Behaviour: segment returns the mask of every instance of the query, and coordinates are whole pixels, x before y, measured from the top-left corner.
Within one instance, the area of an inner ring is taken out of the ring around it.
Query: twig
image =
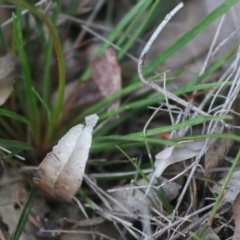
[[[5,148],[0,146],[0,148],[1,150],[10,154],[13,153],[11,151]],[[15,157],[23,161],[27,160],[25,158],[21,156],[16,154]]]
[[[8,20],[1,24],[1,28],[2,28],[6,26],[12,22],[12,18],[8,19]],[[39,2],[35,4],[35,6],[39,6],[44,3],[48,1],[49,0],[43,0],[39,1]],[[23,15],[24,15],[29,12],[28,10],[24,10],[20,13]]]
[[[185,107],[189,108],[189,103],[173,94],[168,91],[163,89],[159,86],[153,82],[150,82],[145,79],[143,75],[142,69],[144,65],[144,60],[149,49],[156,38],[165,26],[176,13],[183,7],[183,3],[179,3],[165,18],[164,21],[160,24],[151,37],[147,43],[142,51],[142,52],[138,61],[138,74],[141,81],[145,84],[149,86],[157,91],[162,94],[178,103]],[[192,106],[191,109],[201,115],[205,116],[209,116],[207,113],[201,110],[194,106]]]
[[[92,12],[86,22],[86,26],[89,26],[92,22],[98,13],[98,12],[101,8],[103,4],[106,1],[104,0],[98,0],[96,4],[93,11]],[[80,43],[84,37],[86,33],[86,31],[83,27],[83,29],[80,33],[73,45],[73,48],[79,44],[77,43]]]
[[[173,228],[178,225],[184,220],[182,219],[180,219],[162,229],[157,232],[151,236],[150,237],[149,239],[154,239],[160,236],[166,231],[169,229]],[[211,208],[214,204],[215,203],[211,204],[192,213],[187,216],[184,217],[185,220],[187,220],[194,216],[198,215],[198,214],[207,210]]]

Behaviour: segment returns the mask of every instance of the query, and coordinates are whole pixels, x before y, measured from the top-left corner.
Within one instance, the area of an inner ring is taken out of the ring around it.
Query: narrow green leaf
[[[121,50],[117,53],[118,59],[121,59],[127,52],[130,48],[135,42],[138,37],[139,37],[147,23],[150,18],[150,17],[156,8],[160,1],[159,0],[155,0],[152,5],[149,11],[144,19],[142,19],[141,18],[142,15],[145,10],[145,8],[141,8],[139,12],[137,14],[135,18],[135,21],[139,20],[140,18],[141,20],[136,28],[134,21],[129,24],[130,28],[129,31],[129,33],[131,28],[132,33],[132,37],[126,39],[128,40],[122,45]],[[119,46],[119,43],[116,44]],[[127,36],[128,35],[124,36],[127,37]],[[150,0],[149,2],[151,2]],[[134,30],[133,28],[134,26]]]
[[[25,150],[33,150],[33,148],[29,145],[25,143],[21,142],[15,140],[3,139],[0,138],[0,146],[5,147],[3,148],[13,149],[22,150],[20,151]]]
[[[150,1],[140,0],[142,1],[138,1],[136,5],[134,5],[132,9],[127,13],[126,14],[123,19],[119,22],[117,26],[115,26],[113,30],[109,35],[107,38],[108,41],[113,43],[119,36],[124,29],[132,20],[140,10],[142,8],[144,8],[150,4],[151,4],[151,1]],[[83,81],[86,81],[90,76],[90,68],[87,68],[86,70],[81,77],[82,82]],[[107,43],[103,43],[98,52],[97,55],[99,55],[103,54],[104,50],[110,45]]]
[[[45,52],[44,50],[45,55],[43,75],[42,78],[41,91],[43,100],[47,103],[51,102],[50,101],[51,85],[50,73],[50,69],[52,61],[53,47],[53,40],[50,38],[49,38],[45,46]],[[54,28],[56,28],[56,24],[58,17],[60,9],[61,4],[61,0],[58,0],[56,1],[57,7],[55,7],[52,18],[52,23]]]
[[[155,97],[149,97],[145,99],[135,101],[124,105],[115,110],[101,114],[99,118],[101,120],[103,120],[120,113],[125,111],[129,111],[133,109],[141,109],[139,108],[150,106],[154,104],[158,103],[162,101],[165,101],[165,97],[162,95]],[[216,83],[210,83],[208,86],[204,84],[202,85],[196,85],[186,86],[172,92],[177,96],[190,92],[197,90],[203,89],[207,89],[211,88],[210,85],[213,87],[215,87],[213,85],[217,86]],[[115,95],[111,95],[113,96],[108,97],[101,101],[101,105],[104,102],[109,101],[109,98],[111,98],[115,97]],[[89,108],[80,115],[86,114],[84,115],[89,115],[89,111],[93,109]],[[98,107],[99,107],[100,103],[99,104],[98,106],[97,105],[97,103],[94,107]],[[220,87],[221,85],[221,83],[217,83]],[[96,108],[95,109],[96,112]]]
[[[171,145],[176,145],[176,142],[173,140],[152,138],[140,137],[136,137],[132,135],[120,136],[116,135],[113,135],[109,136],[103,137],[104,140],[113,141],[117,141],[115,140],[122,141],[134,141],[141,142],[145,143],[146,142],[154,144]]]
[[[23,210],[19,220],[18,223],[17,227],[11,239],[12,240],[19,240],[23,232],[31,210],[35,196],[35,189],[36,188],[32,187],[30,194],[26,203]]]
[[[39,100],[43,105],[47,113],[48,118],[47,129],[47,134],[46,138],[49,138],[51,135],[53,130],[52,115],[49,107],[42,97],[40,95],[36,90],[36,89],[32,87],[32,90]]]
[[[28,120],[29,119],[27,119],[24,117],[14,112],[4,109],[0,108],[0,116],[4,116],[9,117],[16,120],[20,121],[28,125],[30,124]]]
[[[25,0],[18,1],[12,0],[7,0],[10,2],[18,6],[23,7],[27,9],[35,16],[45,23],[49,31],[49,33],[53,41],[53,43],[57,58],[59,77],[58,92],[55,110],[53,116],[53,125],[56,126],[61,116],[62,112],[62,108],[64,95],[65,83],[65,67],[62,49],[59,39],[55,30],[48,18],[32,4],[29,2]]]
[[[157,128],[149,130],[146,131],[146,136],[150,136],[157,135],[163,133],[169,132],[183,128],[188,126],[192,126],[200,124],[208,121],[215,120],[224,120],[231,119],[231,116],[225,115],[221,115],[223,116],[197,116],[196,118],[192,119],[185,120],[182,122],[174,125]],[[125,135],[128,136],[136,138],[145,136],[144,135],[143,132],[133,133],[135,134]],[[103,138],[105,138],[104,136]]]
[[[239,1],[237,0],[225,0],[224,3],[223,3],[209,14],[193,28],[187,32],[171,46],[150,63],[146,69],[146,73],[151,73],[155,68],[159,66],[167,59],[179,50],[208,26],[214,21],[225,13],[231,7]]]
[[[17,7],[17,16],[13,14],[13,22],[15,38],[17,44],[19,55],[19,59],[21,64],[24,77],[24,88],[26,96],[24,97],[28,100],[26,101],[25,102],[25,108],[26,116],[30,119],[31,127],[34,131],[34,135],[38,140],[39,138],[39,122],[40,124],[39,117],[39,113],[38,108],[36,103],[36,99],[31,90],[32,82],[30,70],[30,66],[25,52],[22,34],[21,19],[21,9]]]
[[[159,198],[162,203],[164,207],[168,212],[170,214],[172,211],[171,205],[169,203],[165,193],[163,189],[161,187],[160,189],[160,193],[156,190],[154,190],[154,191]],[[147,176],[146,175],[133,159],[126,154],[120,147],[116,146],[123,154],[132,164],[135,168],[136,170],[143,179],[148,183],[150,182]],[[153,204],[155,202],[148,196],[149,202],[150,200]],[[140,191],[144,194],[143,188],[138,190]],[[137,185],[136,181],[135,184]]]
[[[232,165],[225,179],[222,188],[221,186],[221,191],[220,191],[212,209],[209,215],[208,225],[211,226],[212,224],[213,219],[221,202],[228,184],[231,179],[232,175],[235,170],[235,169],[239,163],[240,159],[240,150],[239,150],[237,155],[234,160]]]

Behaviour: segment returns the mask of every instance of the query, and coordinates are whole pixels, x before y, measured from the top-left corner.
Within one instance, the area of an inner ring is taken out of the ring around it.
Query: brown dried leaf
[[[0,106],[3,105],[11,93],[12,91],[12,87],[18,64],[19,63],[17,57],[10,53],[5,56],[0,58]]]
[[[233,203],[233,207],[232,205],[233,211],[233,217],[235,221],[235,230],[232,240],[240,240],[240,194],[239,192]]]
[[[117,62],[116,55],[113,49],[107,49],[105,52],[104,56],[102,56],[98,57],[91,61],[92,77],[95,83],[99,88],[101,93],[104,97],[106,97],[120,90],[121,88],[121,71],[119,66]],[[117,108],[119,105],[119,101],[114,103],[114,108]]]
[[[59,198],[65,200],[71,200],[81,185],[86,163],[88,157],[89,149],[91,145],[92,137],[92,133],[93,129],[97,122],[98,116],[95,114],[89,116],[85,118],[86,126],[80,125],[82,124],[77,125],[71,129],[69,131],[58,143],[58,145],[54,146],[52,152],[48,153],[47,155],[39,166],[37,171],[41,178],[39,179],[34,179],[35,185],[41,190],[46,193],[50,196],[54,198]]]
[[[205,155],[205,169],[209,169],[217,167],[221,164],[232,145],[233,144],[233,140],[231,139],[218,139],[214,145],[210,148],[207,151]],[[210,172],[205,175],[209,178],[211,178],[213,174],[213,173]],[[230,133],[230,131],[227,132]]]

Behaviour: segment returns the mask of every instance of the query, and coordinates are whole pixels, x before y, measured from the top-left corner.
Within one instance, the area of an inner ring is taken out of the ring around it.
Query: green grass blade
[[[240,150],[239,150],[237,155],[233,162],[233,163],[224,181],[223,186],[222,186],[217,198],[213,207],[209,215],[208,225],[212,226],[212,222],[215,214],[216,214],[218,207],[219,207],[223,197],[228,184],[231,179],[231,177],[236,168],[239,163],[240,159]]]
[[[30,194],[26,203],[23,210],[19,220],[18,223],[17,227],[11,239],[12,240],[19,240],[23,231],[24,231],[25,226],[32,207],[35,196],[35,189],[36,188],[32,187]]]
[[[21,18],[21,10],[19,7],[17,10],[17,16],[13,14],[13,22],[15,38],[17,44],[19,56],[19,59],[21,64],[24,77],[24,85],[25,93],[24,93],[27,100],[25,103],[25,109],[26,115],[30,121],[31,123],[31,128],[34,132],[34,136],[38,139],[39,139],[39,123],[40,125],[39,113],[38,108],[36,103],[36,99],[31,90],[32,82],[30,70],[30,66],[24,49],[24,44],[22,35]]]
[[[117,46],[123,46],[124,41],[128,40],[129,36],[133,34],[131,33],[136,30],[136,25],[138,20],[141,19],[142,16],[147,9],[151,3],[151,1],[148,1],[147,3],[142,6],[133,18],[129,23],[125,30],[124,31],[120,36],[116,43]],[[144,20],[143,22],[142,20],[143,24],[145,24]],[[131,38],[133,37],[132,35]]]
[[[185,127],[197,125],[208,121],[215,120],[226,120],[231,119],[231,116],[225,115],[221,116],[197,116],[196,118],[192,119],[184,120],[183,122],[169,126],[152,129],[148,130],[145,132],[146,136],[150,136],[157,135],[163,133],[169,132],[180,129]],[[139,133],[135,133],[127,135],[125,136],[129,136],[134,138],[143,137],[145,133],[141,132],[137,132]],[[104,136],[103,138],[105,138]]]
[[[44,107],[47,113],[48,118],[47,127],[47,134],[46,139],[50,139],[48,138],[52,135],[53,129],[52,116],[49,106],[47,104],[37,91],[32,87],[32,90],[37,97]]]
[[[159,95],[161,96],[147,98],[142,100],[139,100],[123,105],[117,109],[110,112],[107,112],[100,115],[99,119],[102,120],[107,119],[112,116],[116,115],[122,112],[127,111],[138,109],[152,105],[158,103],[162,101],[165,101],[165,97],[163,95]],[[221,83],[210,83],[209,85],[205,85],[205,84],[200,85],[186,86],[172,92],[177,96],[190,92],[197,90],[199,90],[208,89],[218,85],[219,86],[221,86]],[[108,102],[111,98],[115,99],[115,94],[111,96],[106,98],[94,106],[95,108],[94,110],[96,111],[96,107],[102,106],[99,104],[102,104]],[[83,115],[82,117],[83,119],[83,116],[94,112],[90,112],[91,108],[89,108],[80,115]]]
[[[50,101],[51,80],[50,77],[50,70],[53,51],[53,40],[50,38],[49,38],[45,46],[45,50],[44,52],[45,54],[44,67],[42,79],[41,90],[43,100],[47,103],[51,102]],[[54,28],[56,29],[56,24],[60,10],[61,2],[62,1],[58,0],[55,2],[57,3],[57,7],[54,10],[52,18],[52,23]]]
[[[106,105],[126,94],[129,93],[143,85],[142,83],[138,82],[139,83],[130,84],[132,85],[128,86],[121,90],[115,93],[110,96],[105,98],[98,103],[94,104],[93,106],[88,108],[88,109],[84,111],[74,119],[73,123],[76,124],[81,121],[84,117],[88,115],[98,111],[102,108],[106,107]]]
[[[141,177],[148,183],[150,182],[147,176],[146,175],[134,160],[125,153],[120,147],[116,146],[123,154],[132,164]],[[165,193],[161,187],[160,193],[156,190],[153,191],[157,194],[157,195],[162,203],[164,207],[168,212],[169,213],[173,212],[172,211],[171,205],[170,205],[166,196]],[[144,192],[143,189],[139,189],[143,194],[144,196]],[[153,203],[155,202],[149,197],[149,200]]]
[[[143,7],[144,9],[151,4],[151,1],[140,0],[130,11],[129,11],[119,23],[113,30],[109,35],[107,39],[111,42],[114,42],[117,38],[118,37],[120,32],[127,26]],[[101,54],[102,54],[107,47],[109,47],[109,44],[105,43],[100,49],[98,53]]]
[[[21,142],[13,140],[3,139],[0,138],[0,146],[4,147],[5,148],[13,150],[14,149],[23,151],[24,150],[33,150],[32,146],[31,146],[28,144]]]
[[[193,28],[187,32],[171,46],[150,63],[146,68],[146,73],[151,73],[155,68],[159,66],[167,59],[179,50],[208,26],[214,21],[228,11],[230,7],[231,7],[239,1],[237,0],[225,0],[224,3],[223,3],[209,14]]]
[[[107,141],[104,143],[93,141],[93,143],[90,150],[92,153],[96,153],[106,151],[116,152],[116,148],[115,145],[117,145],[121,146],[122,149],[126,149],[130,148],[131,149],[139,147],[143,147],[146,145],[142,142],[136,142],[132,143],[126,142],[128,143],[123,144],[118,141],[114,142],[114,141],[107,142],[109,141]]]
[[[164,139],[149,138],[141,137],[137,137],[126,135],[128,136],[123,136],[111,135],[113,136],[105,137],[104,138],[105,140],[114,141],[118,140],[119,141],[128,141],[132,142],[133,141],[145,143],[159,144],[166,145],[171,145],[175,146],[176,144],[176,142],[172,140]]]
[[[140,35],[144,29],[145,25],[146,27],[147,22],[150,18],[160,1],[159,0],[155,0],[153,4],[147,15],[145,20],[141,22],[137,28],[135,27],[136,30],[135,31],[129,39],[128,37],[128,40],[122,47],[118,54],[117,53],[118,59],[120,59],[126,54],[130,47],[134,44],[136,40]],[[138,12],[137,18],[139,19],[141,15],[140,16]]]
[[[183,86],[183,88],[190,86],[192,86],[196,85],[200,83],[212,73],[218,69],[231,58],[237,53],[239,46],[239,44],[236,46],[230,51],[217,61],[211,66],[207,69],[206,70],[202,75],[194,79],[193,79]]]
[[[124,17],[119,23],[118,25],[114,27],[113,31],[111,32],[107,38],[109,42],[113,42],[119,37],[119,33],[124,30],[124,29],[132,20],[140,10],[141,8],[145,8],[145,6],[148,6],[151,2],[152,1],[148,1],[142,0],[138,2],[137,3]],[[90,68],[87,68],[86,70],[81,77],[81,80],[85,81],[86,80],[90,77]],[[108,43],[104,43],[100,48],[97,54],[98,55],[99,55],[103,54],[104,50],[109,47],[109,45]]]
[[[211,138],[226,138],[235,140],[240,142],[240,138],[236,135],[232,134],[212,134],[196,136],[192,136],[188,137],[169,140],[165,139],[154,139],[144,138],[144,132],[135,133],[123,136],[119,135],[115,135],[98,138],[94,137],[93,142],[91,149],[92,152],[111,151],[115,151],[115,145],[121,145],[121,148],[133,148],[141,146],[144,146],[146,142],[153,144],[176,145],[177,142],[191,139],[192,140],[196,139]],[[146,136],[158,135],[162,133],[171,132],[171,131],[180,129],[185,127],[197,125],[208,121],[215,120],[225,119],[226,120],[231,118],[231,116],[212,116],[208,117],[204,116],[199,116],[195,118],[187,120],[181,123],[170,126],[152,129],[146,131]]]
[[[115,93],[110,96],[105,98],[92,106],[88,108],[79,115],[74,119],[73,123],[76,124],[81,121],[84,117],[100,110],[105,107],[110,103],[118,98],[123,96],[137,89],[144,85],[140,82],[136,82],[138,83],[134,83]],[[125,111],[132,110],[136,110],[134,109],[145,107],[165,100],[164,96],[161,96],[157,97],[153,97],[126,104],[113,111],[105,113],[100,115],[100,120],[103,120],[120,113]],[[223,83],[205,83],[207,84],[203,84],[188,86],[183,87],[173,92],[174,94],[178,96],[185,93],[200,90],[208,89],[216,87],[220,87]],[[226,84],[226,86],[230,86],[231,82]]]
[[[11,118],[19,121],[24,123],[28,125],[30,125],[30,124],[27,118],[24,117],[14,112],[4,109],[0,108],[0,116],[10,117]]]
[[[147,182],[149,182],[149,180],[146,175],[142,170],[131,157],[129,157],[127,153],[123,151],[120,147],[116,145],[116,148],[120,151],[121,151],[124,156],[128,159],[137,171],[142,178]]]
[[[19,1],[17,0],[7,0],[10,2],[18,6],[23,7],[27,9],[35,16],[41,20],[47,27],[49,31],[49,33],[53,41],[53,43],[57,58],[58,68],[59,77],[58,92],[56,103],[56,105],[54,109],[53,118],[53,124],[55,127],[58,123],[60,119],[62,112],[62,108],[64,95],[65,83],[65,67],[62,49],[59,39],[55,30],[48,18],[32,4],[31,3],[24,0]]]

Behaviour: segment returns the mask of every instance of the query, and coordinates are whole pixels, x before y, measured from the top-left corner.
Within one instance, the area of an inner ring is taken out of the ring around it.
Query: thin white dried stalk
[[[106,0],[98,0],[96,3],[96,4],[93,10],[88,18],[86,22],[86,25],[84,26],[89,26],[91,24],[98,13],[102,6],[105,1]],[[86,31],[87,30],[83,29],[78,36],[73,45],[73,48],[75,48],[78,44],[82,42],[82,40],[84,37],[86,33]]]
[[[13,153],[11,151],[5,148],[0,146],[0,148],[1,150],[10,154]],[[25,161],[26,159],[23,157],[19,155],[15,155],[15,157],[21,160]]]
[[[184,229],[181,231],[184,233],[188,233],[197,226],[202,225],[200,224],[204,224],[202,223],[207,220],[209,216],[209,212],[206,213],[195,221],[194,221]],[[228,206],[230,207],[224,208],[221,210],[220,210],[219,214],[220,216],[226,212],[230,209],[231,205]],[[179,233],[175,235],[172,239],[172,240],[176,240],[180,238],[178,237],[182,237],[181,236]],[[192,239],[193,238],[188,238],[188,240]]]
[[[145,138],[146,136],[146,132],[147,128],[152,120],[159,111],[161,109],[162,105],[161,105],[157,108],[155,108],[155,110],[146,123],[143,129],[143,132]]]
[[[157,91],[163,94],[164,94],[165,98],[169,98],[175,101],[188,108],[189,108],[189,103],[185,101],[164,89],[163,89],[159,86],[153,82],[150,82],[145,79],[142,72],[142,68],[144,64],[144,59],[147,53],[153,42],[158,35],[164,27],[169,21],[175,13],[183,7],[183,3],[181,3],[169,13],[153,34],[145,46],[140,56],[138,64],[138,73],[141,81],[145,84],[151,87]],[[208,116],[208,114],[192,105],[192,110],[193,110],[197,113],[206,116]],[[203,156],[207,149],[207,147],[200,152],[200,156]],[[153,181],[155,176],[153,176],[149,184],[149,187],[151,187]],[[200,158],[197,159],[199,160],[195,162],[197,163],[194,168],[196,169],[198,162],[199,164]],[[145,194],[145,198],[146,197],[148,193],[150,188],[148,188]],[[208,142],[209,141],[206,141],[206,147]],[[186,190],[188,186],[188,184],[185,189],[186,192]],[[181,196],[180,199],[182,198]]]
[[[1,24],[1,28],[5,27],[6,26],[12,22],[12,18],[9,19],[3,23]],[[36,7],[41,5],[50,0],[42,0],[35,4]],[[24,15],[29,12],[28,10],[24,10],[20,13],[23,15]]]
[[[99,34],[92,30],[88,27],[84,25],[80,26],[85,30],[90,33],[98,39],[108,44],[113,48],[116,50],[119,50],[117,51],[121,50],[121,48],[115,44],[114,44]],[[127,56],[131,59],[136,62],[138,62],[138,59],[132,55],[128,53],[126,53],[126,57]]]
[[[148,126],[159,110],[160,110],[161,106],[158,107],[160,108],[155,109],[155,110],[146,123],[143,130],[144,137],[146,137],[146,131]],[[152,157],[151,151],[150,153],[147,143],[148,142],[145,142],[146,148],[148,155],[149,159],[152,161],[153,158]],[[136,178],[135,179],[136,181]]]
[[[215,49],[212,54],[213,57],[221,47],[225,44],[240,30],[238,20],[238,13],[236,13],[236,11],[234,7],[229,9],[230,13],[229,15],[232,19],[232,22],[235,24],[236,30],[234,31],[225,38]],[[238,37],[239,39],[239,36]]]
[[[132,223],[129,222],[112,214],[105,209],[104,209],[100,207],[96,204],[93,202],[92,201],[93,208],[97,210],[99,214],[107,219],[116,223],[116,222],[122,224],[126,229],[134,238],[139,239],[139,235],[138,235],[134,232],[137,232],[141,234],[142,235],[144,235],[145,234],[138,229],[132,226]]]
[[[100,188],[85,174],[84,175],[84,179],[92,189],[99,197],[103,202],[108,209],[111,210],[112,210],[112,208],[108,202],[107,199],[111,201],[128,214],[131,214],[124,206],[115,199],[113,198],[107,193]]]
[[[180,108],[174,105],[169,104],[170,111],[169,109],[165,109],[161,108],[161,111],[164,112],[169,112],[177,114],[177,117],[175,123],[176,124],[180,123],[181,119],[184,114],[183,110]],[[174,136],[177,131],[178,130],[173,130],[175,131],[171,131],[169,139],[170,139]],[[151,107],[147,107],[150,109],[154,109],[155,110],[160,108]],[[166,106],[166,103],[162,103],[160,107],[165,106]],[[172,109],[176,109],[179,111],[174,110]],[[178,134],[177,134],[178,136],[180,135]]]
[[[142,72],[142,69],[144,65],[144,59],[148,51],[156,38],[165,26],[176,13],[183,7],[183,3],[180,3],[167,15],[161,24],[160,24],[151,37],[148,41],[141,53],[138,63],[138,74],[141,81],[145,84],[151,87],[156,90],[156,91],[161,93],[167,98],[169,98],[185,106],[188,106],[188,103],[185,101],[177,97],[171,93],[166,90],[163,89],[153,82],[150,82],[145,79]],[[149,184],[149,186],[151,186],[155,177],[156,176],[153,176]],[[146,197],[150,189],[151,188],[148,188],[145,194],[145,198]]]
[[[197,168],[201,159],[204,155],[206,151],[207,151],[209,147],[209,143],[210,139],[206,139],[205,143],[202,149],[199,153],[195,158],[195,160],[192,167],[189,175],[182,191],[179,197],[178,198],[177,203],[174,209],[174,212],[177,212],[184,197],[190,183]],[[208,129],[208,133],[214,133],[217,128],[217,122],[214,123],[213,127],[211,127],[211,123],[213,122],[210,122]]]
[[[213,97],[211,104],[210,102],[209,110],[207,111],[211,111],[213,105],[219,93],[227,82],[228,82],[238,68],[239,56],[239,50],[236,58],[236,59],[231,65],[227,71],[228,74],[228,70],[230,72],[229,76],[225,79],[227,80],[224,80],[222,85],[217,91]],[[234,81],[232,85],[233,87],[234,83]],[[235,78],[236,80],[236,75]]]
[[[213,202],[212,204],[211,204],[196,211],[195,211],[187,216],[186,216],[182,219],[180,219],[165,227],[155,233],[151,236],[150,236],[149,240],[151,239],[155,239],[155,238],[159,237],[168,230],[172,228],[174,228],[182,222],[183,220],[186,221],[189,219],[190,219],[195,216],[207,210],[212,208],[214,204]]]
[[[63,13],[60,13],[59,15],[62,19],[63,17],[63,22],[66,18],[66,20],[69,20],[75,23],[86,25],[87,21],[74,17],[68,15]],[[104,31],[108,31],[108,32],[112,31],[112,28],[105,26],[103,26],[103,25],[91,22],[91,24],[89,21],[88,26],[89,27],[90,27],[100,30]]]
[[[176,124],[175,123],[173,115],[171,111],[168,99],[168,98],[165,94],[164,98],[165,96],[166,105],[169,112],[169,114],[172,125]],[[163,84],[163,88],[166,93],[167,88],[166,90],[166,73],[164,73],[163,78],[164,79]]]
[[[201,69],[199,73],[199,76],[203,74],[204,73],[210,58],[212,54],[213,49],[216,43],[218,37],[220,33],[220,31],[222,27],[223,23],[225,19],[225,15],[223,15],[220,22],[216,32],[214,36],[214,38],[209,49],[207,56]],[[184,131],[184,135],[185,135],[189,128],[190,127],[186,127]],[[196,118],[194,117],[198,114],[195,112],[192,118]],[[202,107],[198,107],[199,109],[203,109],[204,105],[200,106]],[[193,99],[189,102],[193,103]],[[194,93],[192,94],[194,94],[198,91],[194,91]],[[207,102],[206,100],[205,105]]]
[[[139,76],[141,81],[147,85],[148,85],[157,91],[160,92],[166,96],[164,97],[168,97],[176,101],[186,107],[188,106],[188,103],[172,94],[164,89],[160,88],[159,86],[152,82],[147,81],[144,77],[142,72],[142,68],[144,64],[144,59],[148,51],[156,37],[160,32],[164,26],[165,26],[172,16],[171,13],[170,13],[163,22],[157,29],[152,36],[144,48],[141,54],[138,64],[138,70]],[[186,191],[199,162],[201,157],[204,155],[208,148],[208,145],[209,139],[206,139],[205,145],[203,149],[202,149],[197,157],[196,156],[195,164],[193,167],[189,177],[179,198],[178,197],[178,202],[175,209],[176,210],[178,209],[180,205],[184,195]],[[239,91],[238,87],[235,87],[239,84],[235,83],[237,84],[233,84],[234,88],[234,96],[231,91],[229,92],[228,97],[229,100],[225,102],[226,104],[225,110],[227,106],[229,110],[231,106],[236,97],[236,93],[240,92]],[[192,108],[195,112],[195,114],[210,115],[206,113],[199,109],[196,110],[194,106]],[[214,131],[217,127],[218,122],[216,122],[214,127],[208,130],[208,132],[214,132]],[[150,183],[150,187],[151,186],[153,179],[151,179]],[[145,196],[147,195],[149,190],[147,190]],[[173,13],[177,12],[174,8]],[[236,80],[238,77],[238,73],[235,78]],[[177,6],[177,10],[181,8],[181,6],[178,8]],[[222,21],[220,22],[223,22],[223,18]]]
[[[219,51],[222,46],[223,48],[223,45],[227,43],[231,38],[235,36],[236,33],[237,35],[238,31],[239,33],[240,27],[239,27],[234,31],[226,38],[220,43],[218,45],[214,50],[212,53],[212,57],[213,56]]]
[[[225,18],[225,13],[222,17],[217,29],[216,34],[215,32],[214,38],[209,49],[208,53],[203,65],[201,70],[199,74],[199,76],[203,74],[204,73],[208,63],[213,51],[213,49],[216,43],[218,37],[220,33],[220,31],[224,22]]]
[[[234,101],[235,100],[240,89],[240,68],[238,68],[236,75],[233,82],[223,108],[224,109],[226,110],[226,113],[228,113]],[[197,166],[197,164],[199,164],[201,158],[204,154],[208,148],[207,146],[209,141],[207,138],[205,143],[206,149],[204,146],[203,148],[199,154],[195,159],[195,164],[191,170],[191,171],[182,192],[179,197],[175,208],[175,211],[177,211],[187,190],[191,180],[196,170]],[[210,133],[214,132],[217,127],[217,126],[218,123],[216,121],[212,127],[212,123],[213,125],[212,120],[209,125],[208,132],[209,133]],[[240,58],[240,48],[239,50],[236,57],[235,64],[232,66],[237,66]],[[234,68],[233,71],[236,70],[236,68]]]
[[[95,178],[100,178],[104,179],[104,178],[121,177],[119,176],[124,177],[131,176],[135,174],[136,174],[137,171],[127,171],[129,172],[125,172],[109,173],[93,173],[89,174],[90,177]],[[143,171],[143,173],[151,173],[152,171],[152,169],[145,169],[141,171]]]
[[[155,223],[156,221],[157,225],[160,225],[159,228],[160,227],[166,227],[164,226],[168,225],[163,223],[161,225],[159,224],[159,220],[158,222],[157,219],[161,218],[165,221],[169,223],[168,224],[170,224],[172,223],[172,220],[168,219],[171,217],[166,218],[168,217],[165,216],[160,212],[156,209],[155,208],[151,208],[152,211],[156,213],[154,214],[157,214],[158,218],[156,219],[155,217]],[[170,234],[170,230],[173,231],[175,230],[175,226],[173,229],[168,229],[168,230]],[[177,231],[180,235],[183,235],[181,232]]]
[[[89,219],[89,218],[83,206],[79,200],[75,197],[73,197],[73,199],[77,204],[80,209],[86,218]]]
[[[165,26],[176,13],[183,7],[183,3],[179,3],[165,18],[164,21],[160,24],[151,37],[148,41],[143,50],[138,61],[138,74],[140,79],[144,84],[149,86],[165,96],[165,97],[169,98],[187,108],[189,108],[189,103],[173,94],[168,91],[163,89],[159,86],[153,82],[148,81],[144,78],[143,74],[142,69],[144,65],[144,60],[147,53],[156,38]],[[210,116],[205,112],[203,111],[194,106],[191,106],[191,109],[201,115],[206,116]]]
[[[110,213],[105,209],[102,208],[93,202],[91,202],[91,203],[93,207],[96,211],[98,214],[107,219],[110,221],[115,222],[115,221],[122,224],[133,236],[135,234],[135,236],[133,237],[137,238],[137,236],[129,227],[132,226],[132,223],[129,222],[114,215]]]
[[[209,60],[212,54],[213,49],[217,39],[220,33],[220,31],[222,27],[223,23],[225,19],[225,14],[221,19],[221,20],[219,24],[216,32],[214,36],[214,38],[212,42],[206,58],[201,70],[199,74],[199,76],[203,74],[205,70]],[[217,95],[219,98],[219,95],[214,93],[216,92],[214,91],[212,91],[208,93],[202,102],[198,107],[199,109],[203,109],[213,95],[216,99]],[[189,129],[189,127],[185,127],[184,129],[180,130],[181,134],[180,136],[184,136]],[[191,119],[195,118],[198,114],[196,111],[191,118]],[[218,94],[224,86],[224,84],[218,89]],[[221,82],[226,78],[224,78],[223,78],[218,81]],[[208,114],[210,114],[210,111],[208,111]],[[191,103],[193,101],[192,99]],[[230,80],[230,75],[229,78]]]

